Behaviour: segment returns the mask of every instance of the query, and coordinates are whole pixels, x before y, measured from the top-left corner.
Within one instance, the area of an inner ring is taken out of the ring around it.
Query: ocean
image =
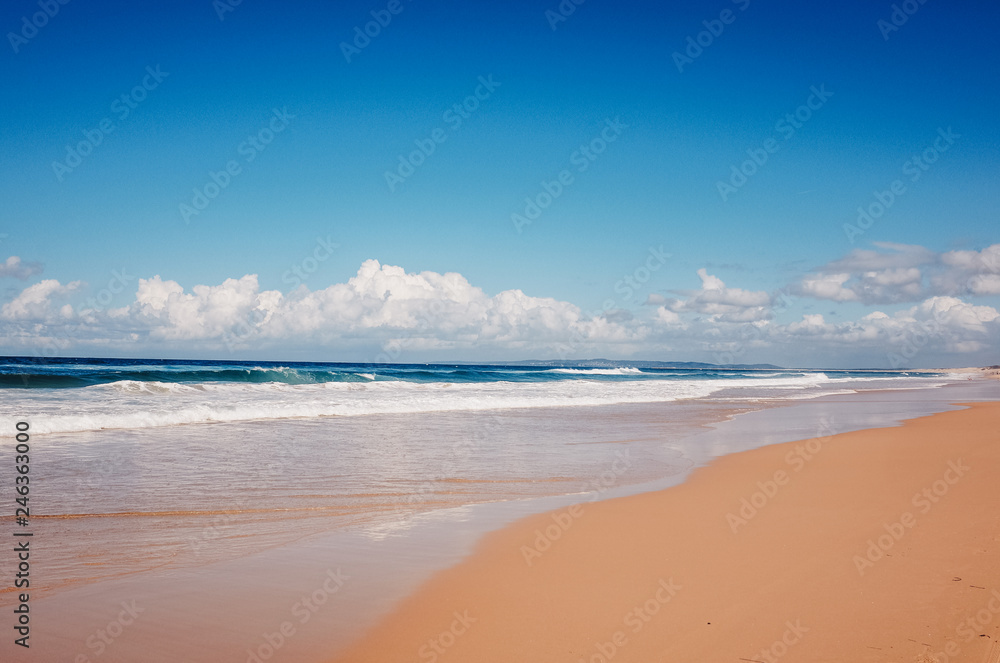
[[[105,430],[132,430],[188,424],[462,411],[496,412],[526,408],[558,408],[633,403],[660,403],[709,398],[752,401],[810,398],[860,389],[939,386],[946,381],[941,375],[898,371],[869,371],[770,369],[641,368],[635,367],[585,368],[566,366],[302,363],[15,357],[0,359],[0,413],[4,418],[30,417],[35,433],[64,433]],[[6,426],[0,436],[13,436],[13,426]]]
[[[515,518],[573,503],[673,485],[713,458],[761,445],[883,425],[950,407],[943,386],[976,397],[966,375],[896,371],[423,364],[284,363],[113,359],[50,359],[0,358],[0,452],[13,455],[18,421],[28,425],[31,444],[32,589],[53,625],[83,637],[94,627],[85,618],[91,609],[141,597],[206,648],[205,661],[232,645],[236,662],[244,634],[225,644],[210,627],[213,604],[199,602],[208,584],[225,594],[239,587],[270,599],[223,607],[253,628],[266,628],[300,588],[341,566],[354,580],[311,636],[297,637],[294,647],[319,650],[346,643],[431,573],[467,554],[482,535]],[[0,462],[0,485],[14,485],[13,462]],[[3,587],[0,606],[14,601],[13,587]]]

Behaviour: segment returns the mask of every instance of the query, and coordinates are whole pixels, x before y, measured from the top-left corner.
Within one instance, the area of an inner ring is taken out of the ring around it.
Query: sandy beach
[[[1000,663],[1000,173],[995,76],[1000,67],[1000,4],[890,0],[884,3],[646,2],[345,2],[28,0],[5,3],[0,20],[8,46],[0,156],[0,435],[0,614],[0,663],[771,663],[801,660],[897,663]]]
[[[998,496],[1000,403],[993,402],[907,421],[898,427],[859,431],[805,441],[770,446],[721,457],[679,487],[575,507],[525,519],[485,538],[471,558],[431,579],[336,661],[583,661],[718,660],[771,662],[780,659],[822,661],[991,661],[1000,658],[1000,515],[995,508]]]
[[[44,459],[49,500],[32,531],[32,647],[3,661],[255,663],[345,660],[418,661],[563,660],[577,662],[726,658],[766,661],[795,656],[822,660],[822,651],[857,645],[872,660],[905,660],[927,651],[975,651],[990,638],[969,638],[968,627],[994,637],[990,552],[996,518],[992,516],[997,381],[985,380],[889,379],[894,389],[843,389],[854,377],[818,388],[825,396],[760,402],[743,399],[748,387],[725,390],[719,399],[480,412],[431,412],[152,428],[147,430],[40,434],[32,438],[34,455]],[[0,591],[0,606],[17,607],[17,594]],[[196,473],[181,461],[196,454],[202,461]],[[382,448],[391,448],[402,463],[386,463]]]

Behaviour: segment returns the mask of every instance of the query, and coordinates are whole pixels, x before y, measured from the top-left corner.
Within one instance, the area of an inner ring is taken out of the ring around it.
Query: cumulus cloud
[[[43,267],[41,263],[35,262],[23,262],[19,256],[10,256],[4,262],[0,262],[0,277],[12,277],[21,280],[25,280],[35,275],[42,273]]]
[[[935,290],[947,294],[970,294],[979,296],[1000,294],[1000,244],[994,244],[980,251],[954,251],[941,254],[941,261],[948,269],[931,277],[931,283]]]
[[[791,323],[784,328],[787,333],[794,335],[812,335],[832,331],[834,327],[826,323],[822,314],[804,314],[801,321]]]
[[[942,254],[941,261],[946,264],[967,271],[979,273],[988,271],[995,273],[1000,271],[1000,244],[994,244],[980,251],[953,251]]]
[[[663,325],[671,327],[676,326],[683,326],[683,323],[679,314],[673,311],[668,309],[664,306],[660,306],[656,311],[657,320]]]
[[[722,280],[715,276],[708,274],[705,268],[696,271],[702,282],[701,290],[681,292],[689,297],[684,300],[678,299],[666,300],[663,306],[675,313],[693,312],[709,316],[712,321],[735,322],[744,322],[764,319],[770,316],[771,297],[768,293],[760,291],[750,291],[737,288],[728,288]]]
[[[368,260],[346,281],[313,291],[302,285],[288,293],[262,289],[255,274],[187,288],[160,275],[138,279],[135,294],[126,305],[116,309],[75,308],[69,303],[82,297],[82,283],[47,280],[28,286],[0,307],[0,336],[7,351],[87,355],[92,349],[224,357],[243,352],[258,356],[300,350],[308,356],[361,361],[420,361],[437,359],[564,358],[607,356],[716,361],[720,363],[757,362],[885,365],[890,355],[910,366],[918,348],[926,365],[939,357],[966,357],[955,361],[989,360],[1000,345],[1000,314],[991,306],[979,306],[952,295],[932,295],[902,310],[876,310],[848,322],[811,312],[794,321],[779,324],[772,316],[785,308],[776,295],[730,287],[718,277],[699,269],[700,289],[675,292],[679,298],[651,297],[637,310],[616,309],[589,315],[572,303],[510,289],[490,296],[458,273],[406,272],[403,268]],[[862,303],[877,287],[904,290],[916,282],[913,264],[868,265],[872,275],[837,272],[803,279],[802,290],[817,298]],[[948,254],[954,268],[970,273],[980,270],[991,254]]]
[[[696,271],[702,282],[702,289],[705,290],[720,291],[725,289],[725,285],[723,281],[714,275],[709,275],[704,267]]]
[[[344,348],[364,345],[426,350],[457,348],[587,348],[596,343],[629,343],[641,340],[645,332],[633,322],[629,311],[610,311],[596,318],[587,318],[578,306],[551,298],[529,296],[520,290],[509,290],[490,296],[457,273],[407,273],[403,268],[368,259],[350,280],[311,292],[304,285],[287,294],[274,290],[261,290],[256,274],[227,280],[216,286],[196,285],[189,292],[176,282],[156,276],[139,280],[135,299],[125,307],[106,311],[82,310],[80,319],[94,330],[110,328],[151,341],[171,344],[198,341],[204,346],[240,350],[294,343]]]
[[[845,288],[844,284],[851,279],[851,273],[836,273],[832,274],[811,274],[803,277],[798,290],[799,294],[810,297],[841,302],[858,300],[859,296],[853,289]]]
[[[1000,312],[989,306],[977,306],[953,297],[938,296],[927,299],[919,304],[891,315],[877,310],[855,321],[833,324],[826,322],[821,314],[806,314],[798,321],[773,328],[770,336],[776,341],[798,339],[826,345],[881,348],[888,355],[896,354],[904,356],[907,349],[926,349],[947,353],[967,353],[996,347],[1000,339]]]
[[[937,253],[919,246],[885,243],[875,243],[879,250],[853,250],[845,257],[829,263],[804,276],[795,287],[796,292],[803,296],[842,302],[855,301],[870,305],[917,302],[933,296],[979,296],[1000,294],[1000,244],[993,245],[981,251],[957,251]]]
[[[72,307],[68,304],[64,304],[60,307],[56,308],[59,301],[64,300],[83,286],[82,281],[75,281],[65,285],[54,279],[48,279],[28,287],[11,301],[5,304],[0,309],[0,320],[13,321],[33,321],[42,322],[52,320],[56,318],[71,318],[74,314]]]
[[[135,300],[129,307],[112,311],[110,315],[117,318],[130,320],[135,324],[149,328],[151,337],[168,340],[185,340],[219,338],[230,330],[239,321],[249,319],[249,315],[269,293],[260,293],[256,275],[250,275],[237,279],[228,279],[218,286],[196,285],[189,294],[175,281],[164,281],[158,276],[148,279],[140,279]]]

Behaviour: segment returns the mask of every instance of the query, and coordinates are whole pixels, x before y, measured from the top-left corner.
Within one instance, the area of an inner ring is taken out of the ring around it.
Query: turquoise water
[[[37,433],[143,429],[187,424],[460,411],[497,411],[525,408],[554,408],[636,403],[662,403],[703,398],[758,400],[800,399],[870,388],[906,388],[936,386],[948,381],[943,376],[895,371],[811,371],[791,369],[746,369],[653,367],[646,365],[593,367],[569,366],[301,363],[197,361],[134,359],[57,359],[13,357],[0,359],[0,417],[26,419]],[[0,437],[11,437],[14,433],[12,424],[0,427]]]

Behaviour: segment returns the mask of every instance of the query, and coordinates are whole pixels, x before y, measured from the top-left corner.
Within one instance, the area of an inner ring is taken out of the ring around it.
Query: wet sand
[[[97,518],[94,523],[120,526],[115,535],[89,530],[88,519],[40,519],[32,577],[45,590],[63,564],[66,578],[96,573],[106,576],[94,581],[51,588],[32,595],[32,650],[10,652],[12,661],[176,661],[230,663],[285,661],[319,663],[365,643],[364,633],[387,626],[437,573],[449,574],[476,560],[506,528],[536,514],[561,513],[582,501],[582,516],[573,519],[567,535],[605,508],[597,500],[642,494],[659,495],[688,479],[692,467],[718,466],[717,458],[768,445],[882,426],[930,413],[956,410],[952,403],[997,399],[996,381],[976,380],[934,389],[863,392],[774,404],[742,402],[612,406],[504,414],[501,427],[492,417],[441,415],[400,420],[400,440],[414,438],[415,427],[451,438],[460,430],[504,435],[494,446],[521,463],[506,472],[565,475],[570,461],[584,491],[600,483],[599,491],[469,504],[459,495],[454,506],[422,511],[416,502],[410,515],[316,533],[296,518],[278,533],[299,534],[298,540],[261,550],[260,526],[252,513],[213,526],[195,551],[183,547],[200,521],[163,523],[152,517]],[[276,426],[212,426],[212,445],[199,438],[175,439],[168,446],[147,433],[139,447],[131,437],[95,436],[92,444],[67,445],[54,437],[39,448],[46,460],[47,494],[60,495],[78,458],[122,456],[121,466],[155,469],[155,473],[101,472],[98,477],[118,480],[93,496],[129,495],[129,503],[186,506],[184,492],[213,476],[173,477],[171,459],[193,450],[216,453],[203,471],[219,474],[235,470],[234,486],[252,488],[264,505],[283,495],[295,496],[331,468],[344,472],[323,442],[338,430],[362,432],[357,422],[330,420],[281,425],[285,438],[297,440],[297,457],[310,463],[288,463],[268,483],[243,481],[259,465],[272,466],[260,447],[251,456],[231,454],[240,432],[278,432]],[[632,644],[635,621],[621,610],[603,632],[582,620],[577,634],[591,647],[552,660],[598,660],[619,629]],[[451,463],[493,462],[489,445],[466,458],[430,456],[410,465],[418,488],[428,480],[421,468],[443,466],[451,477],[483,472]],[[479,660],[451,655],[451,646],[436,652],[431,641],[456,621],[455,608],[444,625],[435,627],[398,660]],[[513,547],[520,569],[534,571],[570,537],[559,534],[528,569],[521,546],[545,547],[532,536]],[[520,588],[510,616],[531,616],[534,582]],[[659,579],[688,587],[668,564],[651,586],[634,588],[644,602],[656,593]],[[624,543],[605,550],[604,563],[612,569],[637,544],[610,529]],[[529,661],[536,650],[547,656],[549,630],[543,630],[519,650]],[[602,589],[602,576],[581,581],[599,588],[599,603],[617,599],[614,573]],[[193,493],[193,507],[202,510],[241,493],[220,491],[217,499],[206,502],[204,493]],[[723,544],[732,545],[764,519],[770,504]],[[591,610],[594,597],[569,584],[569,595],[580,597],[573,609]],[[122,565],[114,561],[138,549],[150,552],[139,564]],[[86,511],[119,511],[115,502],[91,502]],[[435,499],[450,494],[452,483],[438,477]],[[639,530],[651,528],[642,516],[621,522]],[[660,516],[653,526],[668,533],[675,524]],[[60,523],[83,524],[87,538],[64,527]],[[355,478],[361,488],[378,476],[361,473]],[[558,594],[541,599],[563,611]],[[533,482],[541,493],[562,484]],[[153,557],[169,559],[152,569],[144,568]],[[494,619],[501,640],[509,625]],[[397,637],[396,632],[380,630],[370,637]],[[812,476],[812,461],[795,478]],[[617,644],[614,660],[629,660]],[[501,481],[504,492],[523,485]],[[307,427],[318,428],[324,435],[306,435]],[[357,459],[368,458],[367,449],[356,449]],[[622,475],[621,453],[631,464]],[[750,489],[762,477],[745,477]],[[450,454],[451,444],[433,446]],[[170,555],[177,545],[188,554]],[[727,510],[739,509],[738,495]]]
[[[1000,651],[1000,403],[976,403],[965,409],[907,421],[900,427],[866,430],[760,448],[725,456],[696,471],[684,484],[665,490],[572,507],[525,519],[486,537],[471,557],[432,578],[335,662],[450,661],[762,661],[788,660],[920,661],[943,660],[997,661]]]

